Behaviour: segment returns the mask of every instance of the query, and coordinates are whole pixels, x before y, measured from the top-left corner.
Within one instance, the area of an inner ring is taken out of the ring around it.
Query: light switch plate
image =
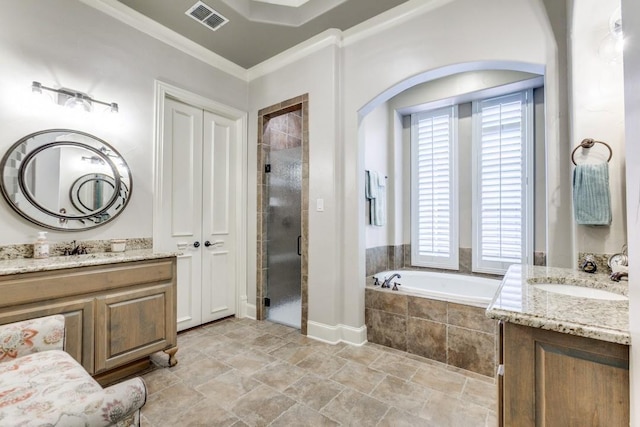
[[[316,200],[316,208],[317,212],[323,212],[324,210],[324,199],[320,198]]]

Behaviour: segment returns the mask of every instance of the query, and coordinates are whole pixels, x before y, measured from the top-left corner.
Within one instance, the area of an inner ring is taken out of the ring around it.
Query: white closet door
[[[161,194],[162,212],[158,219],[162,231],[160,241],[153,243],[161,250],[182,252],[177,261],[177,311],[178,331],[202,324],[202,244],[202,170],[203,114],[202,110],[169,99],[165,99],[164,130],[162,149],[162,168],[158,171],[161,175]]]
[[[236,122],[206,111],[204,115],[203,177],[203,215],[202,230],[204,239],[202,266],[202,319],[204,323],[235,314],[236,310],[236,290],[235,227],[236,215],[235,208],[237,195],[231,190],[236,187],[234,180],[235,175],[231,166],[235,163],[233,142],[237,140]]]

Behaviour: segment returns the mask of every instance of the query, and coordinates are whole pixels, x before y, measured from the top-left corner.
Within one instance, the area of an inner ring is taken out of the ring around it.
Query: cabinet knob
[[[199,241],[195,241],[193,244],[194,247],[197,248],[200,246],[200,242]]]
[[[205,247],[209,247],[213,245],[212,244],[211,242],[207,240],[207,241],[204,242]]]

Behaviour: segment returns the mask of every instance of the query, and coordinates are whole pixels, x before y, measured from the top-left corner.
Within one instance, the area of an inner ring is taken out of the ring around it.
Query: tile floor
[[[148,388],[148,398],[142,412],[142,426],[337,426],[453,426],[468,427],[497,425],[495,409],[496,389],[493,379],[444,365],[413,355],[374,344],[355,347],[344,344],[331,345],[306,338],[296,330],[282,325],[245,319],[230,318],[178,334],[178,365],[172,368],[157,368],[143,375]]]

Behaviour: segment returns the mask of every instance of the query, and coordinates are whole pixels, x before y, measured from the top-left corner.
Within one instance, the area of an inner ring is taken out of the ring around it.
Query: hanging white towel
[[[365,189],[365,195],[367,199],[371,200],[377,198],[378,184],[377,186],[378,178],[378,172],[366,170]]]
[[[373,217],[372,223],[376,226],[382,226],[386,225],[386,180],[384,176],[380,174],[376,174],[377,176],[377,197],[373,200],[372,207],[372,213]]]
[[[573,175],[573,194],[574,214],[577,224],[586,225],[610,225],[612,219],[609,185],[608,162],[594,164],[579,164],[575,167]]]

